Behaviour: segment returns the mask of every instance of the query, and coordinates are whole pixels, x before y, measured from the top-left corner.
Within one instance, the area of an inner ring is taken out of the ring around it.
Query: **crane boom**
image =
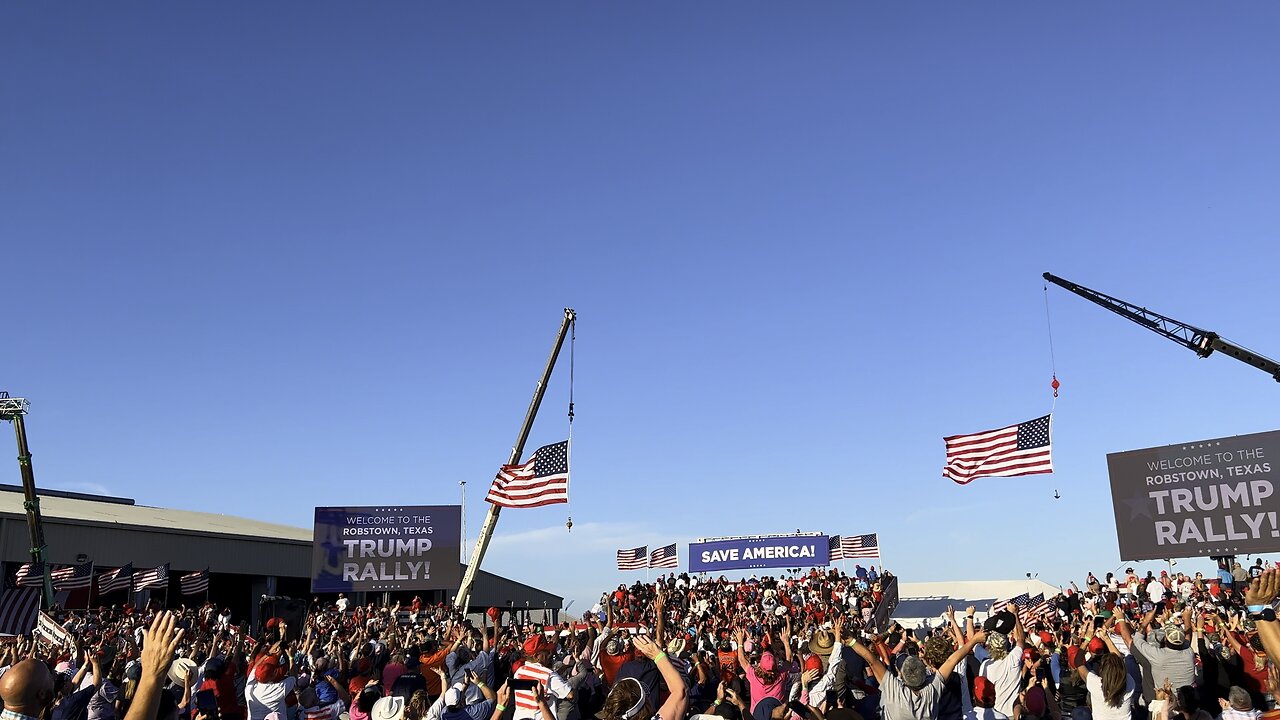
[[[565,308],[563,319],[546,365],[537,385],[517,438],[509,457],[508,464],[515,464],[519,462],[564,341],[576,322],[576,312],[571,308]],[[467,612],[471,593],[502,508],[495,504],[490,504],[462,581],[455,599],[455,607]],[[572,421],[572,402],[569,413]]]
[[[1149,329],[1191,350],[1201,357],[1208,357],[1216,350],[1270,374],[1276,381],[1280,383],[1280,363],[1221,338],[1217,333],[1192,326],[1053,275],[1047,272],[1042,275],[1045,280],[1072,292],[1079,296]]]

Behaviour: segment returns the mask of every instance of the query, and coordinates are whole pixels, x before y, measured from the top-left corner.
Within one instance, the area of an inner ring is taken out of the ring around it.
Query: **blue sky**
[[[1040,275],[1045,269],[1280,356],[1274,291],[1280,115],[1273,36],[1280,7],[1169,4],[577,3],[137,3],[0,6],[0,229],[9,323],[0,386],[34,401],[29,427],[38,481],[47,487],[104,490],[149,504],[207,510],[309,526],[313,505],[455,502],[466,479],[470,528],[483,518],[482,489],[507,455],[564,306],[579,310],[573,506],[505,513],[486,568],[586,601],[622,578],[611,568],[615,548],[718,535],[803,530],[880,533],[888,564],[909,580],[1007,578],[1033,572],[1054,583],[1119,565],[1106,476],[1106,452],[1276,428],[1272,380],[1224,356],[1204,360],[1056,288],[1049,293],[1062,394],[1055,415],[1056,475],[955,485],[940,477],[944,436],[1025,421],[1050,410],[1050,362]],[[564,438],[567,374],[556,374],[529,447]]]

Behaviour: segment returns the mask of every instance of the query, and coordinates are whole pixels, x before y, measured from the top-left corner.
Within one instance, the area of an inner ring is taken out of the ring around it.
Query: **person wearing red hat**
[[[616,624],[613,603],[607,606],[606,624],[596,641],[596,645],[599,665],[603,674],[606,684],[613,685],[622,666],[636,659],[635,651],[630,641],[627,631],[619,629]]]
[[[994,709],[996,697],[995,685],[987,678],[979,676],[974,679],[972,700],[973,710],[966,716],[966,720],[1008,720],[1008,716]]]
[[[572,690],[560,675],[552,671],[550,659],[555,646],[554,641],[550,641],[541,632],[528,637],[523,645],[524,661],[512,676],[517,680],[531,680],[537,682],[542,692],[536,693],[531,690],[517,690],[513,692],[515,707],[515,720],[556,720],[553,718],[544,718],[541,709],[540,697],[554,715],[560,699],[568,697]]]

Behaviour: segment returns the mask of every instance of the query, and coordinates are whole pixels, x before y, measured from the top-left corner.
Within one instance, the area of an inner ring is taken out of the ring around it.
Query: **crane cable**
[[[570,361],[569,376],[568,423],[568,449],[569,457],[567,461],[571,461],[574,412],[574,377],[576,334],[576,313],[570,322]],[[572,497],[568,494],[570,478],[566,477],[566,509],[569,513],[566,523],[567,532],[571,532],[573,524],[570,505]],[[569,463],[570,468],[568,473],[571,477],[571,463]]]
[[[1056,401],[1060,384],[1056,376],[1056,362],[1052,334],[1052,329],[1049,306],[1047,282],[1043,282],[1043,286],[1046,317],[1046,322],[1051,363],[1052,380],[1051,383],[1053,402],[1051,410],[1056,407]]]
[[[1047,331],[1051,363],[1052,380],[1050,385],[1052,389],[1052,401],[1050,415],[1056,408],[1056,402],[1058,395],[1060,384],[1056,376],[1056,361],[1053,344],[1051,320],[1050,316],[1048,294],[1047,281],[1043,281],[1044,300],[1045,306]],[[1056,488],[1053,496],[1055,500],[1060,499],[1059,491]]]

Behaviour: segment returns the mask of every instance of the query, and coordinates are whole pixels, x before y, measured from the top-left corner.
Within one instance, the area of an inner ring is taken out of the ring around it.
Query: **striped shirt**
[[[559,699],[567,696],[572,690],[561,677],[544,666],[531,662],[525,662],[515,673],[513,678],[523,680],[535,680],[542,686],[546,696],[546,704],[554,715]],[[555,718],[542,718],[535,695],[532,691],[517,690],[513,693],[515,700],[515,720],[555,720]]]

